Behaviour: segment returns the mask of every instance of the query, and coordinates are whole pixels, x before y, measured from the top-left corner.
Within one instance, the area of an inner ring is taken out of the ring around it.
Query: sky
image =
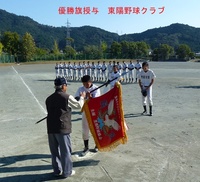
[[[136,33],[140,33],[150,29],[168,26],[174,23],[186,24],[200,29],[200,23],[199,19],[200,15],[200,0],[129,0],[1,0],[0,9],[6,10],[7,12],[22,16],[26,16],[41,24],[57,27],[67,26],[67,21],[69,22],[70,27],[79,27],[87,25],[100,28],[107,31],[120,34],[119,35]],[[83,9],[87,9],[89,13],[84,13]],[[132,11],[127,12],[127,8]]]

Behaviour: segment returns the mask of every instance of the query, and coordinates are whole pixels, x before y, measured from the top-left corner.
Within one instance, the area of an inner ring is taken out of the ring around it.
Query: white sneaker
[[[72,170],[72,172],[70,176],[76,175],[75,174],[75,170]]]

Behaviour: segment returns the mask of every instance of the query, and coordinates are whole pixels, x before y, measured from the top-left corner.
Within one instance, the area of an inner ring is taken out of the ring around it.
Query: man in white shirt
[[[136,65],[135,63],[136,75],[136,81],[135,81],[137,84],[137,79],[139,74],[141,71],[141,67],[142,67],[138,59]]]
[[[59,67],[59,77],[63,77],[63,66],[62,62],[60,62]]]
[[[85,61],[83,61],[82,68],[82,76],[86,75],[86,70],[87,64],[86,66]]]
[[[55,68],[56,74],[56,78],[60,77],[59,76],[59,65],[60,64],[56,63]]]
[[[96,77],[97,81],[100,81],[101,80],[101,76],[102,64],[101,66],[100,61],[98,61],[98,64],[96,66]]]
[[[91,69],[91,77],[93,81],[96,80],[96,72],[95,71],[96,67],[94,63],[95,62],[92,62]]]
[[[127,82],[128,78],[127,79],[127,74],[126,74],[128,66],[127,63],[126,64],[124,60],[122,65],[123,75],[123,81],[126,82]]]
[[[113,66],[111,61],[109,61],[109,63],[107,67],[108,69],[108,73],[107,77],[109,80],[110,75],[113,71]]]
[[[110,79],[110,82],[111,80],[110,85],[111,90],[115,85],[116,82],[119,81],[121,82],[122,78],[120,72],[119,73],[117,65],[114,65],[113,67],[113,71],[110,75],[109,81]],[[112,80],[114,81],[111,81]]]
[[[83,84],[83,86],[79,87],[75,95],[75,97],[79,97],[80,95],[80,93],[86,92],[86,96],[85,99],[93,98],[101,96],[100,95],[100,89],[98,89],[93,92],[92,91],[97,88],[97,86],[93,84],[90,76],[88,75],[86,75],[82,77],[81,80]],[[82,153],[82,156],[84,156],[88,153],[89,149],[89,128],[87,120],[84,111],[82,114],[82,135],[84,143],[84,149]],[[96,146],[94,150],[96,150],[97,152],[97,150]]]
[[[73,67],[71,63],[69,61],[68,63],[68,79],[71,80],[72,80],[72,71]]]
[[[78,74],[78,80],[81,80],[82,74],[82,66],[80,61],[77,66]]]
[[[75,61],[74,64],[72,68],[73,68],[73,76],[72,80],[76,80],[77,78],[77,66]]]
[[[106,81],[107,79],[107,73],[106,75],[107,66],[105,62],[106,61],[103,61],[102,68],[102,77],[101,75],[102,79],[103,82],[103,80]]]
[[[131,60],[130,59],[130,63],[128,65],[128,71],[129,69],[128,75],[129,79],[129,83],[134,82],[134,71],[135,65],[133,64]]]
[[[142,65],[142,71],[139,73],[138,77],[139,81],[139,85],[141,89],[141,92],[145,91],[143,90],[147,91],[147,96],[143,96],[142,94],[142,101],[144,110],[142,114],[145,115],[147,114],[147,101],[149,105],[149,115],[151,116],[153,115],[152,110],[153,103],[152,98],[152,86],[154,82],[154,80],[156,77],[156,76],[152,70],[148,68],[150,67],[149,66],[148,62],[143,62]]]
[[[89,61],[88,60],[86,67],[87,74],[86,72],[86,74],[90,76],[91,76],[91,66]]]

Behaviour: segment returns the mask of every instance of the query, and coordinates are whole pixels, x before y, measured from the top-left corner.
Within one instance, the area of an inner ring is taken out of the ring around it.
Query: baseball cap
[[[56,78],[54,81],[55,86],[60,86],[66,84],[67,86],[67,80],[64,78]]]

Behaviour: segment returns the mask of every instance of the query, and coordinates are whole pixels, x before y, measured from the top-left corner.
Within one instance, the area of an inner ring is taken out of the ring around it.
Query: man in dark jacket
[[[75,174],[75,171],[71,169],[73,166],[71,156],[71,145],[70,134],[72,130],[71,121],[71,108],[77,109],[81,109],[84,103],[84,101],[85,93],[81,93],[81,96],[79,101],[78,101],[71,95],[67,95],[69,94],[65,93],[67,89],[67,83],[65,79],[66,78],[56,78],[54,82],[55,86],[55,92],[46,99],[46,106],[48,115],[47,116],[47,129],[49,145],[50,150],[52,158],[52,165],[55,176],[61,176],[64,178],[66,178]]]

